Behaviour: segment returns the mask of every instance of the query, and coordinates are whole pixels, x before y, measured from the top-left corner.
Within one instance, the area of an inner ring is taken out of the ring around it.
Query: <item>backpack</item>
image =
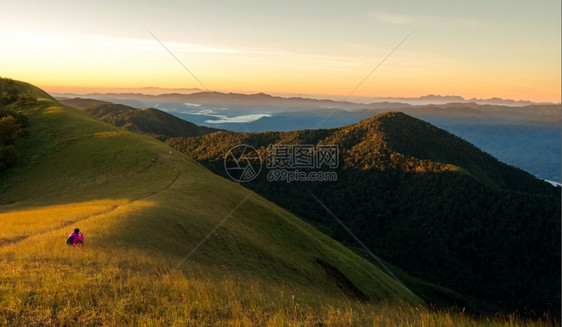
[[[71,237],[70,235],[66,241],[66,244],[69,245],[73,245],[75,236],[73,235],[71,235]]]

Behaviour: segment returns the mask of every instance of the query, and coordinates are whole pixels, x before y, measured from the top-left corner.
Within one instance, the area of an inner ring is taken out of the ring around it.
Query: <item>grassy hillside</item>
[[[62,99],[61,102],[79,109],[82,109],[105,122],[134,132],[151,135],[161,139],[172,137],[187,137],[204,135],[219,131],[218,129],[199,126],[176,117],[163,111],[153,108],[137,109],[124,105],[91,99],[74,98],[72,99]]]
[[[515,310],[558,311],[560,300],[560,190],[519,169],[504,164],[460,138],[420,120],[401,113],[385,113],[342,128],[285,132],[247,133],[222,132],[196,138],[168,140],[169,144],[203,163],[219,174],[225,174],[223,161],[228,149],[238,144],[249,144],[256,148],[265,161],[268,144],[334,144],[340,148],[337,182],[300,183],[272,182],[267,179],[268,171],[263,171],[257,179],[245,185],[308,221],[344,244],[355,247],[357,242],[319,205],[309,203],[311,191],[371,249],[413,277],[404,279],[424,299],[433,303],[446,303],[453,297],[450,291],[425,287],[434,284],[450,288],[478,307],[492,311],[500,309],[508,311]],[[415,277],[426,282],[421,286]]]
[[[421,304],[420,299],[366,261],[289,213],[250,191],[213,174],[192,160],[156,140],[102,123],[86,113],[59,103],[26,84],[17,82],[21,89],[32,90],[39,104],[22,109],[30,122],[29,137],[18,143],[23,158],[21,163],[2,174],[0,178],[0,272],[0,322],[10,324],[114,324],[176,322],[281,323],[288,320],[305,321],[311,316],[350,314],[349,319],[355,319],[352,310],[366,307],[354,298],[377,302]],[[82,228],[86,237],[84,248],[67,248],[63,242],[74,227]],[[216,231],[204,242],[206,235],[216,226]],[[310,310],[311,305],[324,307],[319,311]]]

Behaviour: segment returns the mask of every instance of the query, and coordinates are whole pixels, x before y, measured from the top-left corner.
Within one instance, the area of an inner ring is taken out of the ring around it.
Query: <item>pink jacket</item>
[[[83,243],[84,239],[84,235],[83,233],[79,235],[73,232],[68,236],[70,237],[74,236],[73,243],[72,245],[74,246],[75,245],[78,243]]]

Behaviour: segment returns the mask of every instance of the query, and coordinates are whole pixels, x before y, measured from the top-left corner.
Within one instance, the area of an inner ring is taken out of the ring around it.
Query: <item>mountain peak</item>
[[[401,112],[386,112],[347,126],[335,130],[334,134],[325,141],[340,145],[347,154],[348,158],[345,163],[347,168],[374,169],[382,170],[397,169],[406,172],[436,172],[453,171],[468,174],[484,184],[494,188],[499,188],[515,190],[523,192],[531,191],[541,192],[545,191],[544,183],[533,176],[519,169],[502,163],[495,158],[479,149],[470,143],[442,129],[435,127],[429,123]]]

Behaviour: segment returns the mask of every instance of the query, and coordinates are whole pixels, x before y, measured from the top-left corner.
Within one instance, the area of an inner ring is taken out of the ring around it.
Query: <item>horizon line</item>
[[[230,94],[245,95],[249,96],[262,94],[287,99],[294,98],[298,98],[318,100],[329,100],[337,102],[354,102],[361,99],[366,100],[374,100],[378,99],[385,100],[423,100],[428,97],[451,98],[460,98],[459,101],[493,101],[491,100],[514,102],[524,102],[536,104],[562,104],[562,101],[556,102],[546,100],[536,101],[522,98],[518,99],[497,97],[467,97],[456,94],[447,94],[431,93],[415,96],[351,96],[347,101],[341,101],[341,94],[314,94],[296,93],[274,92],[261,91],[257,92],[253,91],[212,90],[212,92],[224,94]],[[39,86],[49,93],[79,95],[102,94],[136,94],[150,96],[154,96],[175,94],[188,95],[200,93],[209,93],[208,91],[195,87],[187,87],[179,88],[154,86],[132,87],[98,87],[80,86],[76,87],[68,86]],[[139,90],[156,90],[162,90],[162,92],[153,92],[143,93]],[[194,91],[185,93],[173,91]],[[123,90],[120,92],[114,92],[112,91]]]

